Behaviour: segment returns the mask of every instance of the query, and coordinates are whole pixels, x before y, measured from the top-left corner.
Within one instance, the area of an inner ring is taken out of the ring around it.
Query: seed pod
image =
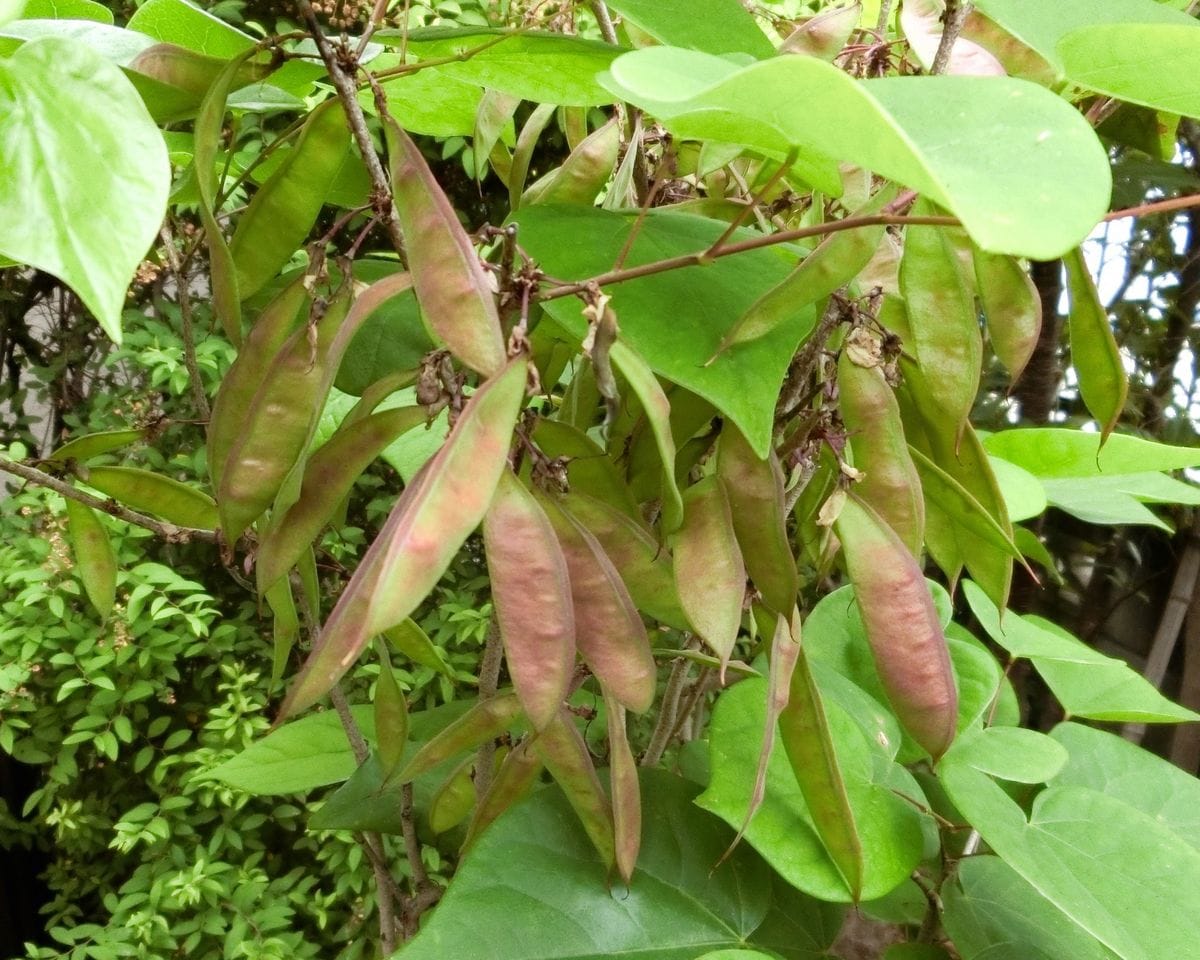
[[[227,338],[237,346],[241,341],[241,312],[235,265],[216,216],[215,206],[219,189],[216,159],[221,141],[228,96],[240,72],[257,50],[253,47],[230,60],[213,82],[200,106],[193,128],[193,159],[200,202],[198,206],[209,251],[209,267],[213,312],[218,317]]]
[[[180,526],[210,530],[215,529],[217,521],[216,503],[201,491],[173,479],[139,468],[112,466],[93,466],[88,469],[87,483],[97,490],[131,508],[148,512]]]
[[[171,43],[157,43],[143,50],[128,63],[128,69],[192,95],[191,106],[195,107],[210,89],[227,65],[226,59],[209,56]],[[230,89],[238,89],[263,78],[271,69],[265,64],[243,63],[230,83]]]
[[[864,852],[830,732],[824,707],[804,652],[800,649],[791,675],[788,699],[779,719],[780,737],[820,839],[831,859],[841,874],[854,900],[858,900],[862,890],[864,867]]]
[[[222,526],[228,543],[235,543],[245,529],[271,505],[285,479],[305,453],[341,355],[335,354],[334,343],[348,317],[352,284],[347,280],[313,326],[305,325],[289,336],[264,374],[222,468],[218,493]]]
[[[229,246],[237,271],[239,297],[244,301],[263,288],[286,264],[293,254],[304,242],[323,206],[328,189],[344,163],[350,144],[350,134],[340,102],[334,97],[317,106],[307,117],[298,140],[281,164],[260,187],[240,219]]]
[[[454,210],[413,141],[390,117],[384,117],[384,128],[391,160],[391,178],[396,209],[407,245],[406,254],[417,298],[427,322],[456,358],[486,377],[496,375],[506,364],[506,350],[492,289],[477,255]]]
[[[528,795],[544,766],[528,737],[521,740],[504,758],[487,791],[478,802],[463,845],[462,852],[466,851],[486,828],[510,807]]]
[[[290,656],[299,634],[300,622],[291,585],[288,580],[279,580],[268,590],[262,592],[262,596],[272,611],[273,619],[273,646],[271,680],[272,686],[282,679]]]
[[[603,501],[632,518],[640,516],[638,504],[613,462],[599,445],[582,431],[565,422],[540,418],[533,427],[533,440],[547,457],[566,458],[568,487],[573,491],[589,495]]]
[[[472,777],[474,758],[470,756],[454,769],[437,789],[431,800],[428,815],[430,828],[434,834],[440,834],[452,829],[467,818],[475,801],[475,794]]]
[[[511,212],[515,213],[520,207],[532,156],[540,136],[552,119],[557,108],[554,104],[538,104],[531,113],[520,131],[512,157],[507,182]]]
[[[615,116],[589,135],[570,153],[562,165],[529,187],[525,192],[522,204],[578,204],[593,205],[597,195],[607,182],[617,162],[620,144],[620,127]]]
[[[340,428],[327,442],[310,457],[305,467],[299,497],[284,514],[275,517],[260,541],[255,560],[259,589],[265,589],[285,575],[333,516],[364,470],[396,437],[427,421],[426,411],[420,407],[404,407],[386,410]]]
[[[729,501],[734,530],[748,574],[768,606],[777,613],[786,612],[794,606],[799,587],[799,577],[787,534],[783,471],[773,450],[766,460],[760,459],[737,428],[728,421],[722,429],[717,460],[717,473]]]
[[[908,449],[899,407],[893,391],[879,366],[863,366],[856,363],[849,341],[842,351],[838,366],[839,405],[853,454],[855,468],[865,474],[855,489],[863,499],[874,507],[900,537],[914,557],[920,557],[924,537],[925,511],[920,478]]]
[[[671,538],[675,562],[675,580],[683,610],[699,635],[720,658],[722,680],[740,630],[746,586],[746,571],[735,533],[729,503],[724,490],[716,476],[709,476],[688,488],[684,496],[684,517],[682,526]]]
[[[1042,310],[1040,296],[1031,278],[1015,257],[987,253],[975,247],[973,253],[978,294],[986,317],[988,333],[995,354],[1008,370],[1010,381],[1015,383],[1020,377],[1037,344],[1042,324]]]
[[[408,485],[337,603],[280,712],[283,718],[305,708],[325,694],[354,661],[371,637],[395,626],[408,617],[438,581],[467,537],[482,520],[506,462],[512,435],[525,394],[526,361],[519,355],[496,377],[485,382],[470,399],[441,449]]]
[[[75,560],[76,569],[89,601],[102,620],[107,619],[114,605],[117,570],[117,559],[106,530],[93,509],[72,499],[66,499],[67,533]]]
[[[598,778],[585,742],[575,726],[570,714],[562,710],[533,743],[534,748],[555,780],[562,789],[592,842],[606,864],[613,865],[615,861],[615,847],[612,811]]]
[[[556,716],[569,690],[575,662],[576,633],[568,569],[551,523],[535,499],[510,470],[504,470],[482,525],[494,606],[509,669],[515,689],[535,730],[541,730]]]
[[[256,392],[266,372],[289,336],[297,326],[301,309],[308,299],[308,292],[304,284],[305,276],[301,275],[284,287],[261,312],[238,352],[236,359],[223,379],[215,399],[208,427],[207,457],[210,480],[214,490],[219,489],[220,477],[231,448],[244,429],[247,417]]]
[[[837,231],[827,237],[785,279],[762,295],[734,324],[723,338],[713,358],[735,345],[764,337],[780,325],[790,320],[805,307],[821,300],[852,280],[872,259],[886,229],[884,225]],[[852,213],[853,218],[877,213],[896,196],[897,190],[893,185],[880,190],[865,206]]]
[[[380,657],[380,673],[376,685],[374,701],[374,717],[378,752],[384,778],[389,777],[397,768],[403,758],[407,742],[409,729],[409,714],[406,699],[395,676],[386,644],[378,640],[378,650]]]
[[[479,701],[468,711],[440,731],[414,754],[403,767],[385,780],[385,784],[409,782],[443,762],[499,736],[508,730],[522,714],[521,704],[514,692],[503,692],[493,697]]]
[[[1128,394],[1128,379],[1106,310],[1101,302],[1080,248],[1076,248],[1062,259],[1067,272],[1070,303],[1069,328],[1072,364],[1078,376],[1080,394],[1085,404],[1100,425],[1103,439],[1107,439],[1119,420]]]
[[[666,393],[670,411],[669,422],[676,449],[673,471],[675,478],[686,477],[692,466],[711,449],[713,442],[711,424],[718,413],[712,403],[699,395],[676,385],[668,385]],[[636,501],[643,502],[660,498],[662,464],[658,441],[648,417],[642,416],[635,421],[629,443],[623,456],[630,489]],[[691,463],[680,456],[690,446]]]
[[[427,667],[449,678],[454,679],[453,671],[446,662],[439,647],[435,645],[422,628],[412,618],[407,618],[399,624],[383,632],[383,635],[390,645],[414,663]]]
[[[637,609],[656,620],[678,630],[691,630],[692,626],[683,613],[675,583],[670,554],[633,518],[599,499],[572,491],[561,499],[560,506],[594,536],[619,573]]]
[[[139,429],[129,429],[98,432],[76,437],[63,443],[45,458],[47,461],[61,464],[70,459],[82,463],[93,457],[119,449],[146,437],[148,431]]]
[[[857,28],[863,5],[857,2],[847,6],[829,8],[807,19],[796,28],[779,47],[779,53],[802,54],[816,57],[831,63],[846,45],[852,32]]]
[[[615,844],[615,861],[618,872],[627,886],[631,881],[640,846],[642,823],[641,798],[636,763],[628,741],[625,709],[613,698],[606,696],[609,749],[610,780]]]
[[[947,422],[957,439],[966,424],[978,390],[982,359],[982,340],[974,300],[964,281],[953,249],[942,228],[929,226],[906,228],[905,247],[900,270],[900,284],[906,302],[911,334],[911,346],[924,377],[939,418]],[[913,209],[913,215],[927,215],[939,212],[932,204],[921,199]]]
[[[485,89],[476,112],[472,143],[472,149],[475,160],[474,176],[477,182],[481,181],[486,171],[485,162],[500,140],[505,128],[510,125],[514,113],[521,102],[520,98],[492,89]]]
[[[848,497],[835,524],[881,684],[901,724],[936,761],[953,742],[957,719],[957,693],[945,637],[922,571],[901,540],[874,510],[853,494]]]
[[[655,694],[656,670],[645,628],[620,575],[592,533],[551,500],[542,498],[567,562],[576,626],[576,641],[580,654],[596,676],[620,703],[640,714],[650,707]]]

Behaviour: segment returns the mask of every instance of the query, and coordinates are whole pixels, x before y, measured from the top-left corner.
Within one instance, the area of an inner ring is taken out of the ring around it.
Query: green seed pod
[[[93,509],[75,500],[66,499],[67,533],[74,557],[77,572],[89,601],[102,620],[106,620],[112,610],[115,599],[116,578],[118,569],[116,556],[103,523]]]
[[[393,671],[387,645],[380,640],[377,647],[380,657],[380,673],[376,685],[374,701],[374,717],[378,752],[385,780],[397,769],[405,753],[409,729],[409,713],[406,700]]]
[[[128,429],[98,432],[76,437],[63,443],[45,458],[49,462],[64,464],[68,459],[82,463],[93,457],[119,449],[146,437],[148,431],[140,429]]]
[[[719,657],[722,675],[733,650],[740,629],[746,589],[746,570],[734,529],[730,506],[723,487],[716,476],[709,476],[688,488],[684,495],[684,523],[671,538],[676,584],[683,610],[699,635]]]
[[[641,799],[636,763],[628,741],[625,710],[615,699],[606,696],[611,794],[615,845],[615,862],[619,874],[627,885],[631,882],[640,846],[642,823]]]
[[[620,145],[620,126],[615,116],[589,135],[570,153],[562,165],[533,184],[526,190],[522,200],[523,204],[580,204],[593,205],[597,195],[609,179],[617,162]]]
[[[436,181],[416,145],[395,122],[385,116],[384,128],[391,159],[391,178],[396,209],[407,244],[406,256],[421,311],[434,332],[458,359],[484,376],[495,376],[506,364],[506,350],[492,289],[478,257],[451,204]]]
[[[1113,431],[1123,411],[1128,392],[1128,379],[1106,310],[1101,302],[1080,248],[1076,248],[1063,258],[1067,273],[1070,302],[1069,328],[1072,364],[1078,376],[1080,394],[1089,411],[1099,422],[1104,440]]]
[[[604,861],[611,866],[615,861],[615,846],[612,810],[598,778],[585,742],[575,726],[570,714],[561,710],[557,717],[534,741],[534,748],[555,780],[562,789],[592,842]]]
[[[1037,344],[1042,324],[1042,310],[1040,296],[1030,276],[1015,257],[987,253],[974,247],[973,254],[978,293],[986,318],[989,338],[996,356],[1007,369],[1012,383],[1019,379]]]
[[[773,450],[765,461],[758,457],[738,429],[728,421],[722,429],[717,458],[717,473],[729,501],[734,530],[749,577],[768,606],[777,613],[788,611],[794,606],[799,588],[799,578],[787,532],[782,468]]]
[[[510,676],[533,727],[540,731],[556,716],[569,690],[575,663],[576,632],[568,568],[551,522],[532,495],[508,469],[502,473],[491,504],[482,524],[493,600]]]
[[[384,783],[407,783],[453,757],[495,738],[509,730],[522,714],[521,704],[515,693],[507,691],[487,699],[479,701],[467,712],[444,728],[422,746],[402,768],[387,778]]]
[[[900,537],[914,557],[920,557],[924,537],[925,511],[920,478],[908,449],[898,402],[880,367],[860,365],[849,337],[838,363],[839,406],[853,454],[854,466],[865,475],[855,488],[860,496],[880,514]]]
[[[466,852],[484,830],[506,810],[529,794],[544,765],[539,755],[533,750],[529,739],[525,737],[504,758],[487,791],[477,804],[461,851]]]
[[[526,361],[519,355],[497,376],[485,382],[470,399],[441,449],[408,485],[338,601],[280,712],[285,718],[314,703],[342,676],[372,637],[400,624],[410,615],[438,581],[467,537],[483,518],[507,461],[512,435],[525,396]]]
[[[217,523],[217,507],[213,499],[201,491],[173,479],[138,468],[111,466],[93,466],[88,469],[87,484],[132,509],[148,512],[178,526],[214,530]]]
[[[845,502],[835,524],[881,684],[902,726],[936,761],[953,742],[957,720],[957,693],[945,637],[922,571],[899,537],[872,508],[852,494]]]
[[[456,767],[436,790],[430,802],[428,818],[431,830],[437,835],[454,828],[466,819],[475,803],[475,794],[472,776],[474,758],[468,758]]]

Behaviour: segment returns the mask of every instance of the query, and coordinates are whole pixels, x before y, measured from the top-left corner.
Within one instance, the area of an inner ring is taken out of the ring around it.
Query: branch
[[[724,246],[710,253],[708,249],[624,269],[613,270],[581,281],[563,284],[537,295],[538,301],[548,301],[585,292],[591,285],[606,286],[686,267],[707,265],[713,260],[804,238],[826,235],[867,226],[884,225],[901,225],[962,226],[957,218],[946,216],[902,216],[886,214],[877,214],[866,216],[845,218],[837,221],[751,238]],[[1200,196],[1195,204],[1200,205]]]
[[[137,526],[150,530],[166,542],[175,543],[202,542],[217,543],[217,532],[213,530],[185,527],[158,520],[125,507],[114,500],[106,500],[82,491],[73,485],[40,470],[5,458],[0,458],[0,471],[20,477],[28,482],[53,490],[63,496]]]
[[[614,45],[620,45],[615,28],[606,4],[603,0],[591,0],[589,6],[596,18],[601,34],[607,43]]]
[[[1112,221],[1126,218],[1137,217],[1200,207],[1200,193],[1171,199],[1147,203],[1110,212],[1103,217],[1102,221]]]
[[[404,244],[388,178],[377,155],[363,110],[357,99],[357,86],[354,80],[343,68],[339,55],[321,29],[309,0],[298,0],[298,8],[311,33],[338,96],[372,184],[372,202],[381,216],[390,240],[397,252],[403,254]],[[350,52],[344,49],[341,53],[350,59]]]
[[[964,0],[945,0],[946,6],[944,17],[944,27],[930,72],[931,75],[943,73],[949,64],[953,46],[958,39],[964,26],[966,18],[970,10],[970,4]]]
[[[193,402],[199,418],[207,422],[211,415],[196,357],[194,331],[192,322],[191,305],[186,274],[175,246],[173,231],[168,220],[161,229],[160,235],[163,241],[166,256],[175,278],[178,305],[180,313],[185,365],[188,371]]]

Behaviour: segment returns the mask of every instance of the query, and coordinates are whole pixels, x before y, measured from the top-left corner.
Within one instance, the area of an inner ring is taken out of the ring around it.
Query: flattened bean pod
[[[467,712],[444,728],[422,746],[402,768],[386,779],[385,783],[407,783],[443,762],[499,736],[510,728],[522,714],[521,704],[515,693],[506,690],[493,697],[479,701]]]
[[[1010,381],[1015,383],[1020,377],[1036,346],[1042,325],[1042,309],[1040,296],[1031,278],[1015,257],[993,254],[974,248],[973,252],[978,294],[986,317],[988,333],[995,354],[1009,372]]]
[[[98,432],[72,438],[61,445],[45,458],[49,462],[64,463],[68,460],[83,462],[93,457],[121,448],[144,438],[148,431],[140,429],[127,429]]]
[[[374,717],[378,751],[384,777],[389,777],[398,767],[403,758],[407,743],[409,727],[409,714],[406,699],[395,676],[386,644],[380,639],[377,647],[380,657],[380,672],[376,685],[374,704]]]
[[[1123,411],[1128,392],[1128,379],[1106,310],[1100,301],[1095,284],[1079,247],[1062,258],[1068,275],[1070,303],[1069,329],[1072,363],[1078,375],[1080,394],[1088,409],[1100,424],[1102,436],[1105,440],[1115,427]]]
[[[534,747],[575,811],[593,844],[605,862],[611,866],[615,861],[615,844],[612,811],[599,780],[586,745],[569,714],[562,710],[534,742]]]
[[[949,747],[955,735],[957,719],[957,692],[944,633],[921,569],[898,536],[877,513],[852,493],[847,499],[835,523],[875,664],[884,690],[901,724],[936,761]]]
[[[575,664],[576,630],[567,565],[552,525],[537,501],[510,471],[504,470],[482,525],[494,606],[511,678],[534,729],[541,731],[556,716],[569,690]]]
[[[528,795],[544,765],[537,752],[532,749],[531,740],[527,737],[519,742],[504,758],[487,791],[477,804],[463,846],[464,853],[485,829],[510,807]]]
[[[115,599],[117,568],[116,556],[103,523],[92,508],[71,499],[66,499],[67,533],[75,560],[76,570],[83,585],[86,596],[102,620],[107,619],[112,610]]]
[[[93,466],[88,469],[87,484],[131,508],[148,512],[180,526],[210,530],[215,529],[217,521],[217,507],[215,502],[201,491],[173,479],[143,469],[117,466]]]
[[[448,567],[459,548],[483,518],[507,459],[513,430],[524,399],[526,382],[526,360],[519,355],[496,377],[485,382],[471,397],[442,448],[407,486],[373,545],[369,548],[334,609],[280,712],[286,717],[314,703],[341,677],[372,637],[403,622],[422,601]]]
[[[636,763],[629,744],[626,728],[626,713],[624,707],[610,697],[606,697],[611,795],[615,844],[615,861],[618,872],[626,884],[630,884],[640,848],[642,817],[640,790]]]
[[[597,195],[607,182],[617,161],[620,144],[620,128],[615,117],[589,135],[571,152],[561,166],[529,187],[521,201],[525,204],[593,204]]]

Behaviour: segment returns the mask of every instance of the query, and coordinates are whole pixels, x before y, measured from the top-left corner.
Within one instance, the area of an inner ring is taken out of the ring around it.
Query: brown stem
[[[169,218],[160,232],[168,262],[175,277],[177,300],[179,306],[185,365],[189,375],[189,384],[194,404],[198,417],[206,422],[210,419],[211,413],[196,357],[194,331],[187,277],[175,246],[174,237]]]
[[[603,0],[591,0],[589,5],[597,20],[601,34],[607,43],[614,45],[620,45],[615,28],[606,4]]]
[[[867,226],[896,225],[962,226],[956,218],[945,216],[903,216],[877,214],[861,217],[853,217],[764,236],[753,237],[727,245],[710,254],[707,249],[629,268],[613,270],[581,281],[563,284],[538,294],[538,300],[546,301],[579,294],[593,285],[602,286],[616,284],[639,278],[686,267],[706,265],[712,260],[800,239],[825,235]]]
[[[1020,378],[1012,387],[1012,396],[1020,403],[1021,420],[1035,424],[1046,424],[1057,402],[1060,373],[1058,355],[1061,319],[1058,312],[1062,289],[1062,265],[1060,260],[1048,261],[1036,261],[1031,264],[1031,277],[1038,291],[1041,304],[1042,324],[1034,350]]]
[[[390,240],[397,252],[403,255],[404,244],[388,178],[377,155],[364,112],[357,99],[357,86],[352,76],[343,69],[338,53],[321,29],[309,0],[298,0],[299,10],[311,33],[335,89],[372,184],[372,202],[382,218]],[[351,52],[343,50],[343,54],[349,58]]]
[[[503,648],[497,619],[494,613],[488,627],[479,675],[478,696],[480,701],[494,697],[498,691],[499,678],[503,655]],[[481,744],[477,751],[474,769],[474,783],[477,799],[483,798],[491,784],[496,745],[492,739]]]
[[[946,6],[943,21],[943,30],[930,72],[931,76],[943,73],[948,66],[953,47],[962,31],[967,15],[970,11],[970,4],[962,0],[946,0]]]
[[[217,543],[217,531],[197,528],[182,527],[155,519],[127,508],[113,500],[105,500],[82,491],[72,485],[38,469],[0,457],[0,470],[55,491],[64,497],[71,499],[135,525],[149,530],[165,541],[171,543],[204,542]]]
[[[843,309],[839,294],[835,293],[830,299],[823,315],[816,328],[806,340],[791,362],[777,405],[776,423],[781,423],[790,418],[800,406],[807,395],[808,387],[828,338],[842,319]]]
[[[420,890],[429,884],[429,878],[421,856],[420,843],[416,833],[414,812],[413,787],[410,782],[402,785],[400,813],[403,839],[411,873],[414,891]]]
[[[876,31],[882,41],[885,36],[891,12],[892,0],[881,0],[879,14],[876,25]]]
[[[691,661],[685,657],[677,657],[673,662],[664,693],[657,721],[647,748],[640,761],[640,766],[649,767],[656,765],[661,759],[669,744],[679,716],[680,699],[686,686]],[[695,646],[695,639],[691,638],[687,645],[688,650]]]

